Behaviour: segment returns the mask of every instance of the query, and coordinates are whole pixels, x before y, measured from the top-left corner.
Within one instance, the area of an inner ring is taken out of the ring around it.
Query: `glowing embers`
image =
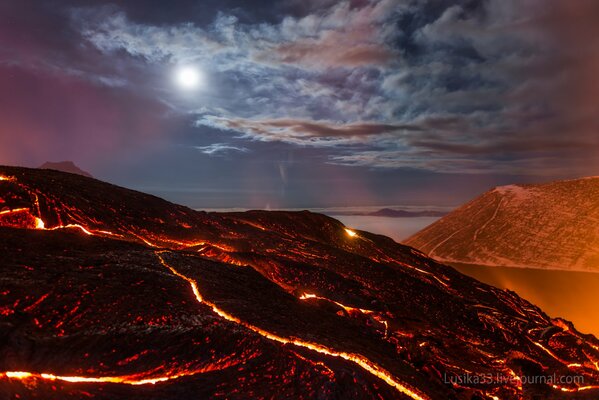
[[[163,265],[175,275],[188,282],[197,301],[210,307],[214,313],[228,321],[236,323],[270,340],[284,344],[289,344],[304,348],[333,357],[338,357],[352,362],[371,374],[379,378],[397,390],[413,399],[422,400],[429,398],[422,394],[402,383],[389,372],[360,354],[341,352],[317,343],[305,341],[301,339],[293,337],[286,338],[264,330],[240,319],[219,308],[214,304],[203,298],[200,292],[196,281],[179,272],[164,260],[164,258],[160,255],[168,251],[156,251],[155,253]]]
[[[0,175],[0,181],[13,181],[14,179],[13,177],[3,176],[5,175]]]
[[[353,238],[357,236],[357,233],[354,231],[348,228],[344,228],[345,231],[347,235],[351,238]]]

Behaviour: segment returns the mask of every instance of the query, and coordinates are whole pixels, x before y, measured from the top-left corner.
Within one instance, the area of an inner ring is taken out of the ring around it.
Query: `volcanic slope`
[[[486,286],[385,237],[348,229],[335,219],[308,212],[201,213],[148,195],[77,175],[48,170],[0,167],[0,398],[73,399],[289,398],[294,399],[444,399],[597,398],[599,394],[599,340],[579,333],[568,321],[548,318],[541,310],[512,293]],[[531,383],[531,376],[559,377],[564,382]],[[483,382],[464,379],[465,375],[487,379]]]
[[[418,249],[440,261],[496,266],[543,268],[599,272],[599,181],[599,177],[529,185],[513,185],[498,187],[483,194],[412,236],[405,243]]]

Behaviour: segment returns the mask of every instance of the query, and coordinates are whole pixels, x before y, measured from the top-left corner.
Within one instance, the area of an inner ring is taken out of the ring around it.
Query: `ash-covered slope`
[[[0,392],[0,398],[124,399],[251,398],[330,399],[443,399],[596,398],[599,393],[599,342],[593,337],[580,334],[567,321],[553,320],[517,295],[486,286],[385,237],[362,232],[351,235],[341,223],[326,216],[305,212],[202,213],[151,196],[83,177],[54,171],[0,167]]]
[[[473,200],[409,238],[406,243],[441,261],[488,265],[580,270],[599,272],[599,177],[532,185],[514,185],[498,187]]]

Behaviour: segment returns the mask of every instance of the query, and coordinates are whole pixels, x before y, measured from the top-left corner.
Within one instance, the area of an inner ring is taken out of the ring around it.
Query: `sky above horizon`
[[[213,0],[149,1],[4,0],[0,4],[0,163],[36,167],[47,161],[71,160],[100,179],[159,195],[193,207],[236,207],[271,208],[407,204],[459,204],[495,185],[599,175],[599,116],[596,103],[599,93],[599,2],[592,0],[565,1],[551,0],[363,0],[341,1],[292,0],[272,1]],[[177,82],[177,72],[186,67],[199,74],[200,83],[192,88]]]

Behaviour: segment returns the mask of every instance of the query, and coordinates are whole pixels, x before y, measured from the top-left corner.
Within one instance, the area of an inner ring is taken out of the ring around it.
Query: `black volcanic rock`
[[[0,398],[53,399],[177,399],[198,398],[383,399],[566,398],[590,399],[597,398],[599,343],[593,336],[580,334],[569,322],[551,318],[513,293],[496,289],[467,277],[385,237],[361,231],[352,237],[338,220],[308,212],[205,213],[178,206],[158,198],[80,176],[48,170],[0,167],[0,227]],[[514,377],[538,375],[569,378],[571,383],[531,384]],[[572,376],[582,376],[585,383],[572,383]]]
[[[50,169],[70,173],[77,174],[88,177],[92,178],[93,176],[87,172],[81,169],[77,166],[71,161],[63,161],[59,162],[46,162],[39,167],[41,169]]]
[[[497,266],[543,268],[599,272],[599,177],[586,178],[531,185],[511,185],[494,188],[457,209],[445,217],[425,228],[408,239],[406,243],[441,261]]]

